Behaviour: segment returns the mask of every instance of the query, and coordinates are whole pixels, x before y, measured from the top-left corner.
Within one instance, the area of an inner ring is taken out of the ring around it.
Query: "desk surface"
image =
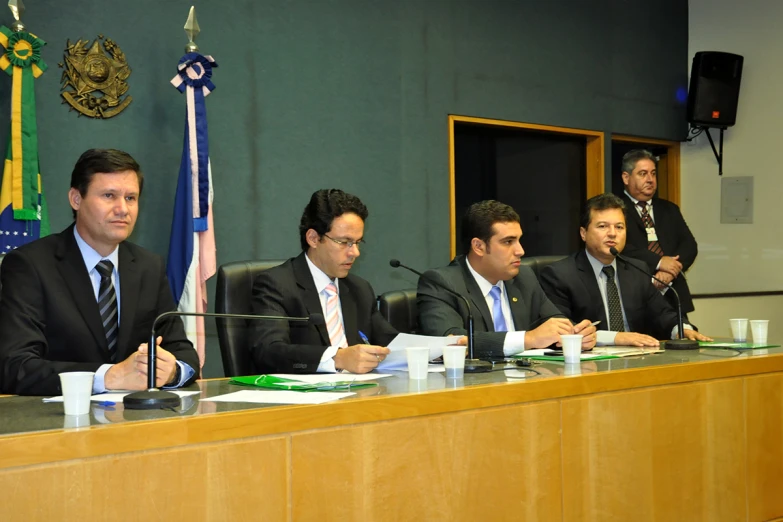
[[[200,394],[184,398],[178,411],[152,410],[125,410],[120,402],[112,407],[92,405],[90,414],[79,419],[81,431],[90,427],[97,429],[111,424],[191,417],[213,416],[219,413],[253,410],[315,409],[327,411],[335,409],[336,405],[356,402],[369,397],[400,397],[442,390],[472,390],[480,385],[523,384],[518,390],[525,396],[521,402],[607,391],[621,385],[623,389],[687,381],[699,378],[716,378],[736,374],[735,369],[728,374],[723,366],[714,364],[722,361],[739,363],[751,359],[780,359],[777,365],[770,364],[769,371],[783,371],[783,357],[775,357],[783,352],[783,347],[758,350],[702,349],[698,351],[671,351],[649,355],[582,362],[576,369],[567,368],[562,362],[535,362],[532,368],[536,373],[509,365],[496,365],[496,371],[479,374],[466,374],[463,380],[446,379],[443,373],[430,373],[427,380],[409,380],[405,372],[389,372],[393,376],[377,380],[378,386],[356,390],[356,395],[333,403],[302,406],[202,402],[198,399],[250,388],[230,384],[227,379],[203,380],[186,389],[201,390]],[[72,428],[77,420],[64,416],[62,403],[43,403],[40,397],[0,396],[0,446],[5,436]],[[657,368],[665,372],[643,378],[621,370],[639,370]],[[555,395],[543,396],[536,392],[539,387],[533,385],[544,381],[556,386],[545,387]],[[613,385],[598,376],[625,375],[621,382]],[[666,371],[673,364],[676,368]],[[694,367],[692,363],[703,363]]]
[[[498,520],[768,520],[783,515],[783,500],[779,494],[783,471],[783,348],[749,352],[722,350],[678,352],[581,363],[579,375],[567,375],[564,364],[548,361],[535,367],[541,374],[514,380],[510,371],[467,376],[462,382],[448,382],[442,374],[430,374],[426,382],[409,381],[404,373],[378,380],[380,386],[358,390],[357,396],[321,405],[262,405],[185,400],[181,411],[126,411],[93,406],[85,427],[65,430],[61,404],[43,404],[40,397],[0,397],[0,496],[0,520],[80,520],[105,518],[105,512],[134,513],[146,520],[270,519],[275,520],[474,520],[488,517]],[[223,380],[199,381],[200,398],[242,389]],[[178,502],[154,502],[161,489]],[[106,496],[106,483],[136,485],[117,489]],[[225,473],[244,468],[264,471],[256,473]],[[172,468],[188,480],[171,480]],[[39,502],[40,490],[47,491],[48,502]],[[344,480],[311,480],[315,477],[340,477]],[[247,491],[265,492],[258,495],[238,494]]]

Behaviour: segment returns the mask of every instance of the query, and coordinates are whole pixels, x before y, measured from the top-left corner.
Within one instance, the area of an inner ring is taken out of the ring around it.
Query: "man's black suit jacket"
[[[331,344],[326,326],[282,321],[255,321],[255,339],[252,348],[252,358],[258,372],[265,373],[316,373],[325,349]],[[260,274],[253,283],[253,314],[264,315],[302,317],[314,314],[323,314],[318,293],[304,253]],[[372,345],[387,346],[398,333],[383,317],[378,310],[374,291],[367,281],[350,273],[346,278],[339,279],[339,295],[346,338],[349,346],[365,343],[360,336],[360,331],[367,336]]]
[[[593,269],[584,250],[544,268],[541,273],[541,284],[545,292],[562,313],[578,322],[587,319],[591,321],[600,320],[598,330],[608,330],[608,322],[603,301]],[[672,328],[678,324],[678,316],[676,312],[653,285],[647,276],[618,259],[616,263],[619,288],[622,303],[631,332],[641,333],[660,339],[671,339]],[[643,263],[634,259],[629,259],[630,263],[635,263],[639,268],[646,269]]]
[[[485,298],[467,265],[465,256],[458,256],[446,267],[427,271],[418,281],[417,300],[420,326],[424,334],[437,336],[454,335],[466,335],[465,322],[468,316],[464,301],[446,292],[440,284],[466,297],[470,303],[474,319],[474,356],[483,359],[502,359],[506,332],[495,332],[491,314]],[[561,313],[545,295],[532,270],[528,267],[522,266],[517,276],[504,282],[516,331],[532,330],[553,316],[563,317]]]
[[[105,334],[89,274],[75,238],[73,225],[62,232],[34,241],[7,254],[2,265],[2,294],[0,302],[0,388],[3,392],[24,395],[56,395],[61,393],[58,373],[74,371],[95,371],[103,364],[111,364]],[[125,360],[143,343],[149,343],[152,323],[159,314],[176,309],[166,275],[166,267],[161,257],[129,242],[119,244],[120,323],[117,353],[117,363]],[[191,382],[199,376],[199,360],[196,352],[186,336],[181,318],[175,317],[164,321],[157,327],[157,334],[163,337],[161,346],[196,371]]]
[[[655,197],[652,201],[655,228],[659,243],[664,255],[671,256],[680,255],[679,260],[683,266],[683,272],[687,271],[696,259],[698,252],[697,242],[686,223],[678,206],[671,202]],[[647,266],[648,272],[655,274],[660,257],[656,254],[648,250],[647,234],[640,216],[633,202],[624,193],[623,198],[626,205],[627,237],[626,244],[623,254],[643,261]],[[673,282],[673,287],[679,294],[682,304],[682,312],[686,314],[695,310],[686,278],[681,273]],[[676,300],[670,291],[664,294],[676,308]]]

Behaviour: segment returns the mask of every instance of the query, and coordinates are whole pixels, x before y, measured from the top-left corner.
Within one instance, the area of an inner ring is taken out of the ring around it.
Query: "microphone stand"
[[[188,316],[244,319],[285,320],[295,322],[311,322],[317,325],[319,317],[323,323],[322,314],[313,314],[309,317],[262,316],[258,315],[240,314],[208,313],[169,311],[158,315],[152,324],[150,340],[148,347],[148,361],[147,390],[130,393],[123,398],[123,404],[125,409],[166,409],[179,407],[181,402],[180,396],[170,391],[160,390],[156,387],[156,353],[157,349],[156,340],[156,329],[160,320],[174,316]]]
[[[678,322],[678,333],[679,339],[669,340],[665,341],[665,349],[680,350],[692,350],[699,349],[699,345],[698,341],[691,340],[684,338],[683,317],[680,298],[678,293],[673,287],[671,283],[666,283],[660,279],[644,270],[632,263],[623,256],[621,256],[619,252],[615,247],[610,247],[610,253],[624,262],[627,266],[631,266],[636,269],[667,287],[674,293],[677,302]]]
[[[474,355],[474,321],[473,316],[469,302],[466,297],[454,291],[435,280],[412,268],[401,263],[396,259],[391,259],[390,264],[393,268],[402,267],[421,277],[426,279],[464,302],[467,308],[468,317],[465,322],[465,326],[467,331],[467,339],[468,357],[465,361],[464,373],[482,373],[491,371],[493,367],[492,363],[484,360],[476,359]]]

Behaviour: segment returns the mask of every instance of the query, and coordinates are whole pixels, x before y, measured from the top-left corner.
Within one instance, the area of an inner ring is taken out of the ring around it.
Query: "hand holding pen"
[[[389,348],[369,344],[369,339],[363,332],[359,331],[359,336],[365,344],[359,344],[339,349],[334,357],[335,367],[338,370],[346,370],[352,373],[367,373],[377,367],[380,362],[384,360],[389,353]]]

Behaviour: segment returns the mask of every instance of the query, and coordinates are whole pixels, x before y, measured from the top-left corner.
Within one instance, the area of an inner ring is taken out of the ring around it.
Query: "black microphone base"
[[[142,410],[157,409],[176,408],[180,406],[181,402],[180,397],[175,393],[153,389],[153,390],[140,391],[129,394],[124,397],[123,402],[124,408]]]
[[[477,359],[466,359],[465,362],[464,373],[483,373],[492,371],[493,366],[490,362]]]
[[[666,341],[664,345],[664,349],[669,350],[696,350],[700,348],[698,341],[691,340],[685,339],[677,339],[675,340],[670,340]]]

